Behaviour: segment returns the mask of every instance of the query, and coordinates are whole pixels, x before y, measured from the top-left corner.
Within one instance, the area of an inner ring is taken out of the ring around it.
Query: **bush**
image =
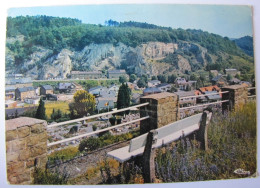
[[[58,185],[67,184],[69,176],[66,172],[64,173],[53,172],[53,173],[48,170],[47,169],[43,170],[39,168],[35,168],[33,175],[34,181],[33,179],[33,184],[51,185]]]
[[[75,157],[79,154],[78,149],[77,147],[70,146],[61,150],[55,151],[48,155],[48,159],[50,163],[53,163],[57,160],[67,160],[71,159]]]

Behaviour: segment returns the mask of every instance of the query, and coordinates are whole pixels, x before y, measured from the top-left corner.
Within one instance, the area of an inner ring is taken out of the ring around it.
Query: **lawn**
[[[49,102],[45,102],[46,114],[47,118],[51,118],[50,117],[53,111],[53,109],[57,110],[59,109],[64,113],[69,113],[69,107],[67,102],[63,101],[47,101]]]

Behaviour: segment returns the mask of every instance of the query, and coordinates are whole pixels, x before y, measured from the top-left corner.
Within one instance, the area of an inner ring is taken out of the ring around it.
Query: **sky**
[[[64,17],[76,18],[80,20],[84,23],[99,24],[104,24],[106,20],[112,19],[119,22],[130,21],[144,22],[161,26],[171,27],[177,29],[177,28],[188,29],[199,29],[220,35],[224,37],[235,38],[246,36],[253,36],[252,15],[252,11],[250,6],[230,5],[176,5],[165,4],[127,5],[123,5],[84,5],[64,6],[34,7],[14,8],[8,9],[8,16],[23,16],[28,15],[32,16],[37,15],[42,15]]]

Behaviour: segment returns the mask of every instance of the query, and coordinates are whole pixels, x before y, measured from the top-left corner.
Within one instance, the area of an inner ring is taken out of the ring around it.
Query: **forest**
[[[81,50],[87,45],[94,43],[98,44],[105,43],[112,43],[115,45],[120,42],[128,46],[135,47],[143,43],[154,41],[169,43],[169,42],[186,41],[194,42],[206,48],[211,53],[216,55],[220,52],[225,52],[234,55],[239,55],[244,54],[241,49],[237,46],[235,42],[226,37],[224,37],[199,30],[183,29],[175,29],[157,26],[152,24],[135,22],[125,22],[119,23],[110,19],[103,25],[84,24],[80,20],[68,18],[63,18],[44,16],[20,16],[15,18],[11,17],[7,17],[7,37],[15,37],[19,35],[23,35],[25,40],[22,42],[17,42],[13,44],[7,44],[7,47],[12,51],[17,52],[17,60],[27,57],[33,52],[33,45],[39,45],[51,49],[57,53],[60,49],[65,48],[76,50]]]

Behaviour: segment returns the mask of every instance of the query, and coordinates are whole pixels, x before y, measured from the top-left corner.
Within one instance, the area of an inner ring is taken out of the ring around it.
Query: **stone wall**
[[[235,110],[243,105],[247,102],[248,98],[248,87],[243,85],[234,85],[230,86],[224,87],[223,86],[222,91],[229,91],[229,93],[223,93],[222,96],[222,100],[229,100],[229,102],[222,103],[222,109],[223,111],[230,110],[234,109]]]
[[[46,121],[27,117],[22,117],[14,119],[7,120],[5,124],[6,134],[6,150],[7,172],[7,178],[10,184],[31,184],[33,180],[32,176],[33,174],[35,165],[36,165],[42,168],[46,165],[47,159],[47,140]]]
[[[144,117],[148,115],[150,118],[141,122],[140,127],[141,134],[148,132],[153,129],[156,129],[163,126],[176,121],[180,119],[179,110],[179,100],[177,95],[172,93],[165,92],[163,93],[155,94],[142,97],[140,100],[140,103],[144,103],[149,102],[149,105],[140,108],[140,117]]]

